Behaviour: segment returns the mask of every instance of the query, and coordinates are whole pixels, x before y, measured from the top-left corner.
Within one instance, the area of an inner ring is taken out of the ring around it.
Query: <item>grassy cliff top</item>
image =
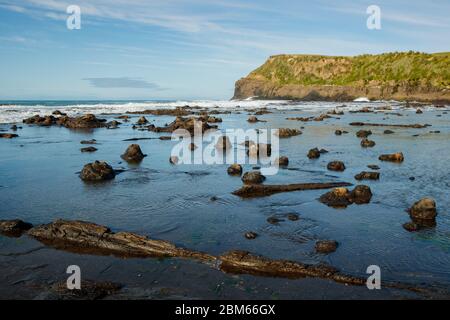
[[[404,52],[387,53],[378,55],[363,55],[351,57],[341,56],[301,55],[278,55],[270,57],[262,66],[250,73],[247,78],[254,79],[267,80],[282,85],[290,84],[305,85],[394,85],[398,84],[419,85],[430,85],[435,87],[450,88],[450,52],[429,54],[409,51],[411,52]]]

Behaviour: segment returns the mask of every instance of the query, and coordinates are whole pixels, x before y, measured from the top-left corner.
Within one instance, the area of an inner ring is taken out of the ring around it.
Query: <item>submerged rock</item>
[[[17,219],[13,219],[15,220],[0,220],[0,233],[11,237],[19,237],[25,232],[32,228],[32,224],[24,222],[24,221]]]
[[[228,167],[227,172],[230,175],[236,175],[240,176],[241,175],[243,170],[241,165],[239,164],[233,164]]]
[[[278,225],[282,220],[274,216],[270,216],[272,217],[268,217],[266,221],[270,224],[274,225]]]
[[[355,179],[358,180],[379,180],[380,174],[379,172],[368,172],[364,171],[360,173],[356,175],[355,174]]]
[[[298,221],[299,219],[299,215],[295,213],[291,213],[287,215],[287,219],[291,221]]]
[[[249,171],[251,172],[246,172],[242,177],[242,181],[246,184],[260,184],[264,182],[266,178],[264,175],[262,175],[260,171]]]
[[[336,133],[334,134],[339,136],[343,134],[342,130],[337,130],[334,132]]]
[[[90,139],[92,140],[84,140],[80,141],[80,144],[95,144],[98,142],[94,139]]]
[[[142,153],[140,146],[137,144],[131,144],[126,150],[124,154],[121,155],[121,158],[128,162],[138,162],[142,161],[145,156],[146,158],[146,155]]]
[[[395,132],[391,130],[386,130],[382,133],[387,134],[394,134]]]
[[[367,166],[369,169],[376,170],[380,170],[380,167],[377,165],[369,165]]]
[[[345,164],[341,161],[333,161],[329,163],[328,162],[327,169],[333,171],[337,171],[341,172],[345,170],[346,169]]]
[[[88,164],[86,164],[83,168],[80,174],[80,178],[85,181],[101,181],[110,180],[115,178],[115,172],[113,168],[107,163],[103,161],[96,161]]]
[[[403,153],[397,153],[393,154],[386,154],[379,156],[379,160],[382,161],[395,162],[400,163],[404,161],[404,158]]]
[[[366,148],[373,147],[377,144],[373,141],[365,138],[363,139],[362,139],[360,144],[362,145],[360,146]]]
[[[330,253],[335,252],[338,246],[338,242],[333,240],[322,240],[316,242],[315,247],[316,252],[326,254]]]
[[[318,148],[316,148],[309,150],[309,151],[307,155],[308,158],[311,159],[316,159],[320,157],[321,153]]]
[[[91,146],[89,147],[81,148],[80,151],[84,153],[87,152],[94,152],[98,150],[97,148]]]
[[[106,298],[120,291],[122,287],[122,285],[116,283],[108,282],[100,282],[88,280],[81,280],[81,286],[80,290],[68,290],[66,281],[56,283],[51,286],[48,292],[44,292],[38,297],[42,297],[43,299],[56,300],[87,300],[91,301],[94,300],[98,300]]]
[[[277,133],[276,135],[280,138],[286,138],[299,135],[303,133],[300,130],[296,129],[284,128],[280,128]]]
[[[258,235],[257,233],[253,232],[246,232],[248,233],[244,233],[246,234],[244,235],[246,239],[252,240],[256,238]]]
[[[143,125],[149,122],[148,121],[144,116],[141,116],[136,123],[138,125]]]

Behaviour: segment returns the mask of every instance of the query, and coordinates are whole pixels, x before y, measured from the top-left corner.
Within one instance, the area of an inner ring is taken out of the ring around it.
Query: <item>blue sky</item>
[[[0,0],[0,99],[229,99],[233,94],[234,82],[262,64],[270,55],[284,53],[302,53],[336,55],[350,55],[412,50],[430,52],[450,51],[450,2],[446,0],[333,1],[329,0],[316,1],[272,0],[247,1],[241,0],[79,0]],[[381,8],[382,30],[368,30],[366,8],[373,3]],[[69,30],[66,26],[68,5],[78,5],[81,9],[81,30]]]

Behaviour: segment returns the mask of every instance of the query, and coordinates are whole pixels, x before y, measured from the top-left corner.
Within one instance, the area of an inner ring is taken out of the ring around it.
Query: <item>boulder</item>
[[[146,155],[142,153],[140,146],[137,144],[132,144],[130,145],[129,145],[124,154],[121,155],[121,158],[128,162],[140,162]]]
[[[17,219],[13,220],[0,220],[0,233],[11,237],[19,237],[25,232],[32,228],[32,225],[21,220]]]
[[[251,123],[255,123],[259,121],[257,117],[255,116],[250,116],[247,121]]]
[[[110,180],[115,178],[115,172],[113,168],[107,163],[103,161],[95,161],[95,162],[87,164],[84,166],[80,174],[80,178],[85,181],[93,181],[91,182]]]
[[[289,161],[288,157],[284,156],[280,156],[282,157],[278,157],[275,161],[275,163],[278,167],[279,166],[285,167],[289,165]]]
[[[333,240],[320,240],[322,241],[317,241],[315,245],[315,249],[317,253],[327,254],[330,253],[335,252],[338,246],[338,242]]]
[[[416,114],[423,114],[423,112],[419,107],[416,111]]]
[[[364,138],[363,140],[362,138],[360,145],[361,143],[361,147],[366,148],[373,147],[377,144],[375,142],[366,138]]]
[[[299,135],[303,133],[300,130],[296,129],[284,128],[280,128],[277,133],[276,135],[280,138],[286,138]]]
[[[227,172],[230,175],[236,175],[240,176],[241,175],[243,170],[241,165],[239,164],[233,164],[228,167]]]
[[[379,160],[382,161],[395,162],[400,163],[404,161],[404,158],[403,153],[397,153],[393,154],[386,154],[379,156]]]
[[[80,141],[80,144],[95,144],[98,142],[94,139],[90,139],[92,140],[84,140]]]
[[[354,203],[357,204],[365,204],[370,203],[372,196],[371,190],[368,186],[362,185],[358,185],[351,191],[344,187],[338,187],[323,195],[319,199],[319,201],[331,207],[338,208],[344,208]]]
[[[309,151],[307,155],[308,158],[311,159],[316,159],[320,157],[321,153],[318,148],[316,148],[309,150]]]
[[[244,238],[251,240],[255,239],[258,235],[257,233],[253,232],[246,232],[244,236],[246,237]]]
[[[143,125],[149,122],[148,121],[144,116],[141,116],[136,123],[138,125]]]
[[[357,137],[360,138],[366,138],[370,135],[372,135],[372,132],[369,130],[359,130],[356,134]]]
[[[336,130],[335,133],[335,135],[339,135],[339,136],[343,134],[342,130]]]
[[[359,204],[365,204],[370,203],[371,197],[372,199],[372,194],[371,190],[368,186],[362,185],[358,185],[351,191],[350,196],[350,200],[352,203]]]
[[[331,161],[333,162],[329,162],[327,166],[327,169],[331,171],[337,171],[341,172],[345,170],[346,169],[345,164],[341,161]]]
[[[436,216],[437,216],[436,203],[434,199],[430,198],[424,198],[413,204],[413,205],[409,210],[410,215],[412,219],[427,220],[435,220]]]
[[[242,177],[242,182],[243,180],[244,184],[259,184],[263,183],[266,178],[265,176],[260,173],[262,172],[256,171],[248,171],[250,172],[246,172]]]

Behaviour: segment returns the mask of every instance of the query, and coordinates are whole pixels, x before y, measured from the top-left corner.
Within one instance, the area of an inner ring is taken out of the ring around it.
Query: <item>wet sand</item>
[[[85,131],[72,130],[61,127],[40,127],[21,125],[17,138],[0,140],[0,219],[19,219],[36,224],[47,223],[58,218],[85,220],[109,226],[115,231],[130,231],[169,241],[183,247],[216,255],[235,249],[245,250],[275,259],[286,259],[313,264],[325,262],[351,275],[364,277],[367,266],[374,264],[381,266],[383,281],[399,281],[438,290],[434,295],[447,297],[450,290],[450,235],[449,200],[450,116],[442,109],[431,109],[417,115],[413,109],[391,111],[404,116],[382,113],[346,113],[323,121],[293,121],[285,118],[318,116],[320,112],[296,110],[277,110],[257,117],[268,122],[247,123],[250,112],[214,115],[222,118],[219,128],[299,128],[304,134],[280,140],[280,154],[289,157],[289,166],[274,176],[268,176],[264,184],[278,184],[341,181],[370,186],[373,196],[370,204],[349,206],[345,209],[333,209],[316,200],[327,190],[281,193],[262,198],[242,199],[231,194],[242,186],[240,178],[226,175],[227,165],[202,166],[196,165],[172,166],[167,159],[175,142],[156,139],[131,142],[122,140],[137,138],[156,138],[165,134],[131,129],[140,115],[130,115],[130,121],[113,130],[102,128]],[[86,279],[118,282],[125,287],[110,298],[208,298],[257,299],[358,298],[362,299],[423,297],[403,290],[385,289],[379,291],[355,286],[347,286],[322,279],[283,279],[246,275],[231,275],[196,262],[177,259],[125,259],[74,254],[49,248],[25,236],[17,239],[0,236],[0,262],[3,273],[0,277],[0,298],[53,298],[48,292],[49,284],[66,279],[65,268],[71,264],[79,264]],[[438,204],[437,227],[412,233],[402,229],[402,224],[410,220],[405,210],[418,200],[427,196],[433,197]],[[115,168],[125,169],[114,180],[100,184],[85,184],[77,175],[85,163],[104,159]],[[138,143],[147,157],[138,165],[129,165],[119,157],[131,143]],[[350,127],[351,122],[403,124],[432,124],[426,128],[390,128],[395,134],[383,134],[384,127]],[[336,252],[327,255],[314,252],[315,241],[332,238],[340,243]],[[353,177],[372,164],[380,166],[380,180],[358,182]],[[373,131],[369,139],[377,142],[374,148],[362,148],[355,134],[361,129]],[[400,164],[380,162],[378,155],[402,151],[406,160]],[[82,154],[80,140],[97,139],[96,152]],[[173,121],[174,117],[145,115],[152,124],[162,126]],[[334,160],[343,160],[347,169],[343,172],[327,171],[327,163]],[[317,147],[330,151],[317,159],[307,159],[308,150]],[[243,235],[251,230],[259,235],[255,240],[247,240]],[[290,213],[297,213],[301,219],[292,222],[285,217]],[[274,225],[266,220],[274,216],[283,220]],[[338,129],[350,132],[339,137],[333,133]],[[99,116],[110,121],[116,118],[117,114]],[[11,124],[2,124],[0,128],[8,130]],[[244,165],[244,172],[251,170],[252,165]]]

